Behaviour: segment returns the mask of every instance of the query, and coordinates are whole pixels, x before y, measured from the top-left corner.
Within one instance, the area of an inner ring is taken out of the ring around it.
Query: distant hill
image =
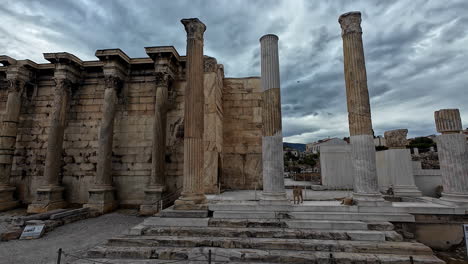
[[[303,152],[306,150],[306,144],[297,143],[293,143],[283,142],[283,146],[286,147],[292,148],[297,150]]]

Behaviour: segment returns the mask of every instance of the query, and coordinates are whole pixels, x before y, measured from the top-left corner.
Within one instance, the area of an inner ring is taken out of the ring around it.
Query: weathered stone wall
[[[238,189],[253,189],[257,183],[261,188],[261,132],[262,128],[260,78],[224,79],[223,65],[215,64],[213,69],[204,72],[205,102],[205,135],[205,188],[208,193],[217,192],[219,182],[223,183],[223,188]],[[115,117],[112,165],[112,176],[118,200],[121,205],[135,206],[142,203],[151,173],[152,139],[154,117],[155,87],[154,65],[150,58],[132,59],[129,76],[118,93],[118,103]],[[73,91],[67,113],[67,125],[65,131],[62,155],[60,177],[65,188],[65,200],[72,204],[84,204],[88,202],[88,191],[92,186],[96,173],[99,129],[102,116],[105,84],[101,63],[97,61],[85,62],[81,83]],[[36,74],[37,78],[35,88],[23,95],[15,154],[13,161],[10,183],[17,188],[15,194],[22,203],[31,203],[36,196],[36,190],[45,181],[44,172],[50,116],[52,110],[55,84],[53,80],[54,72],[54,64],[40,64]],[[182,188],[183,174],[184,98],[186,83],[183,72],[169,87],[169,98],[171,102],[167,113],[166,162],[166,195]],[[4,71],[6,67],[0,67],[0,112],[5,112],[7,93]]]
[[[262,96],[260,82],[260,78],[245,78],[241,79],[231,78],[224,78],[223,99],[224,118],[223,135],[223,165],[221,177],[222,187],[228,189],[247,189],[262,188],[262,142],[261,138],[262,134],[262,112],[261,108]]]
[[[204,142],[205,146],[204,165],[204,183],[205,193],[217,193],[219,189],[219,179],[218,179],[222,161],[223,137],[223,103],[222,99],[224,71],[221,65],[215,65],[213,69],[205,69],[204,80],[205,105],[204,128]]]

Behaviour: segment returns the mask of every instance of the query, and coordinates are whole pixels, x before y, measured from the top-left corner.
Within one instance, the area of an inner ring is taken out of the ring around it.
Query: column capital
[[[340,23],[342,30],[342,36],[352,33],[362,33],[361,22],[361,13],[357,11],[353,11],[355,12],[349,12],[341,15],[339,18],[338,22]]]
[[[20,78],[17,78],[13,79],[7,79],[8,85],[8,92],[16,92],[20,94],[22,94],[24,90],[25,84],[26,86],[26,81]]]
[[[63,93],[61,92],[66,92],[67,94],[71,94],[72,90],[73,82],[70,80],[66,78],[54,77],[53,79],[55,83],[55,90],[54,90],[56,94]]]
[[[462,129],[462,124],[459,109],[442,109],[440,110],[435,112],[434,114],[436,126],[438,132],[443,134],[454,133],[459,133]]]
[[[394,130],[386,131],[384,134],[385,139],[387,147],[392,149],[405,148],[407,144],[407,137],[408,129],[398,129]]]
[[[216,72],[217,68],[217,60],[213,57],[208,56],[204,56],[204,72]]]
[[[194,38],[199,40],[203,40],[203,35],[206,29],[206,25],[197,18],[190,18],[188,19],[182,19],[181,22],[184,26],[187,33],[187,38]]]
[[[104,78],[105,84],[105,88],[108,89],[113,89],[117,91],[119,91],[121,88],[123,84],[123,80],[118,76],[114,75],[105,75]]]

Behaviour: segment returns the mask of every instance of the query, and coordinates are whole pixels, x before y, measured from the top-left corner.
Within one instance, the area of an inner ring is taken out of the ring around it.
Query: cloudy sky
[[[443,108],[460,108],[465,127],[468,127],[468,0],[435,1],[402,0],[396,1],[308,1],[291,0],[283,1],[188,0],[184,1],[74,0],[39,1],[3,0],[0,6],[0,53],[19,59],[31,59],[37,62],[45,62],[41,53],[64,51],[72,53],[84,60],[95,60],[94,53],[96,49],[120,48],[132,57],[146,57],[143,46],[174,45],[181,54],[185,54],[185,33],[180,18],[198,17],[208,26],[205,35],[205,54],[216,57],[225,67],[226,76],[233,77],[258,76],[260,71],[259,60],[259,39],[263,34],[272,33],[280,37],[280,64],[282,92],[283,126],[285,141],[305,143],[328,137],[341,137],[349,135],[347,119],[343,66],[342,43],[338,18],[340,14],[350,11],[362,11],[363,36],[374,129],[377,136],[390,129],[408,128],[410,137],[435,134],[433,111]]]

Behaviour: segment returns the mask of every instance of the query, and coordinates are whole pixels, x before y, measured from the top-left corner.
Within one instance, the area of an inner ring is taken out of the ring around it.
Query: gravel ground
[[[144,218],[136,216],[136,211],[130,210],[121,210],[98,217],[83,220],[58,227],[45,235],[39,239],[33,240],[14,240],[6,242],[0,242],[0,264],[55,264],[57,257],[57,251],[59,247],[66,253],[83,256],[87,250],[95,246],[104,242],[108,239],[119,234],[123,233],[144,220]],[[64,260],[62,257],[62,263],[69,263],[74,259],[67,256]]]

